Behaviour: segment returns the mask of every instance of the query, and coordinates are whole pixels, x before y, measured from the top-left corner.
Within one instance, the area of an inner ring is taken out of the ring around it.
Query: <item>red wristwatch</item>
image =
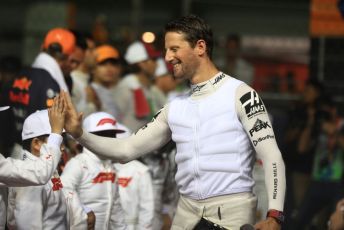
[[[277,210],[272,209],[268,211],[266,217],[271,217],[275,219],[279,224],[282,224],[284,221],[285,217],[282,211],[279,211]]]

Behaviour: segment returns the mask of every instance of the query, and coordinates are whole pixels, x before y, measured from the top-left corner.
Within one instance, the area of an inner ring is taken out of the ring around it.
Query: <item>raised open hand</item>
[[[61,134],[63,130],[63,128],[65,124],[65,105],[59,95],[54,98],[54,102],[52,106],[52,107],[49,108],[48,111],[49,120],[51,128],[51,132],[54,133]]]
[[[73,104],[70,97],[66,92],[62,91],[61,92],[58,98],[58,100],[62,100],[63,101],[65,108],[65,123],[64,127],[66,131],[67,132],[71,134],[74,138],[77,138],[81,136],[83,131],[82,128],[82,113],[78,113]]]

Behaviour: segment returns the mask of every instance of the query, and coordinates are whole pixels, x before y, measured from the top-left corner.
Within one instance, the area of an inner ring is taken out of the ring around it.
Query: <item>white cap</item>
[[[157,66],[155,72],[155,77],[158,77],[168,74],[168,71],[166,63],[164,59],[162,58],[158,58],[156,62],[157,62]]]
[[[157,58],[159,55],[159,53],[149,44],[144,43],[137,41],[133,43],[127,48],[124,58],[125,56],[125,60],[130,64],[134,64],[137,63],[150,59]]]
[[[9,109],[7,108],[11,108],[8,106],[2,106],[1,108],[0,106],[0,111],[3,111]]]
[[[91,132],[96,132],[109,130],[113,130],[117,132],[117,133],[121,133],[125,132],[118,127],[116,119],[111,115],[105,112],[95,112],[97,113],[93,113],[86,117],[84,121],[83,122],[83,127],[86,131]]]
[[[129,137],[132,133],[132,132],[129,128],[124,125],[120,123],[117,124],[119,129],[123,130],[125,132],[117,134],[117,136],[115,137],[120,138],[125,138]]]
[[[50,126],[48,114],[48,110],[42,110],[33,113],[26,118],[23,125],[22,136],[22,140],[25,140],[44,135],[49,135],[51,132],[51,126]]]

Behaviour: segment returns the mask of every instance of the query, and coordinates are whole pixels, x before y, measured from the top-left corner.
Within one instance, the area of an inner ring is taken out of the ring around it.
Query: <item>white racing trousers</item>
[[[237,193],[239,194],[224,195],[201,200],[193,200],[180,195],[177,210],[172,225],[172,230],[193,230],[202,217],[229,230],[239,230],[242,225],[247,224],[254,224],[255,222],[257,199],[255,195],[251,193]]]

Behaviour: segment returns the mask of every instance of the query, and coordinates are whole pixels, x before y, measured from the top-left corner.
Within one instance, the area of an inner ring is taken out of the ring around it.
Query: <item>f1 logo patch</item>
[[[128,186],[132,179],[132,177],[120,177],[122,178],[118,178],[118,184],[124,188]]]

